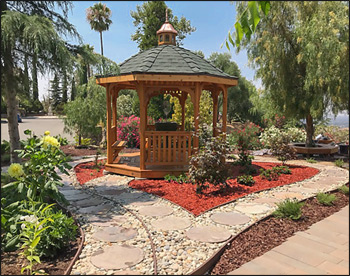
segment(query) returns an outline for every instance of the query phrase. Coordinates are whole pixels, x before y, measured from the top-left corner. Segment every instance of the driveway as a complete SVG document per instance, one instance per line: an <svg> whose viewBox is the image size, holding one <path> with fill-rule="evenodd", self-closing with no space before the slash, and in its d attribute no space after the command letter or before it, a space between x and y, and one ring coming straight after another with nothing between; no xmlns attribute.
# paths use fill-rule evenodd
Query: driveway
<svg viewBox="0 0 350 276"><path fill-rule="evenodd" d="M22 123L19 123L19 127L20 139L23 140L27 138L28 136L24 134L24 130L28 129L32 130L37 136L43 135L45 131L49 130L52 137L59 134L63 137L67 138L69 142L74 142L74 135L70 135L69 133L63 133L64 125L63 120L55 116L31 116L22 118ZM7 119L1 118L1 140L5 140L9 141L8 126Z"/></svg>

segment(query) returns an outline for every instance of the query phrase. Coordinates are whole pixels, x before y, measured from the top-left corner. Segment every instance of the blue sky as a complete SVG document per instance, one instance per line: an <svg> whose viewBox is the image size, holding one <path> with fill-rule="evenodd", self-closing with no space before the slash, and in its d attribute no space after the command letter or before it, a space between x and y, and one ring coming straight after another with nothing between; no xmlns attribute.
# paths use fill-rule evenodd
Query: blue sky
<svg viewBox="0 0 350 276"><path fill-rule="evenodd" d="M224 41L229 31L235 23L236 14L235 5L227 1L165 1L168 7L172 9L174 15L178 16L179 19L182 16L191 21L191 25L196 27L196 31L184 39L182 47L194 51L201 50L207 59L213 52L231 52L232 60L237 63L243 76L250 80L254 80L254 70L250 69L247 64L248 62L246 52L242 51L237 55L233 49L230 51L225 47L219 48ZM112 10L112 23L109 30L103 33L104 51L104 55L119 64L139 51L136 42L131 40L131 35L135 32L136 28L133 24L133 19L130 14L130 11L135 11L137 5L142 5L144 1L102 1ZM74 6L69 15L69 20L76 28L82 37L84 42L94 46L95 51L100 53L100 44L99 33L90 29L90 25L86 20L86 9L98 1L73 1ZM48 89L49 77L44 75L40 80L39 87L40 95L46 94ZM260 81L253 81L257 86L261 86Z"/></svg>

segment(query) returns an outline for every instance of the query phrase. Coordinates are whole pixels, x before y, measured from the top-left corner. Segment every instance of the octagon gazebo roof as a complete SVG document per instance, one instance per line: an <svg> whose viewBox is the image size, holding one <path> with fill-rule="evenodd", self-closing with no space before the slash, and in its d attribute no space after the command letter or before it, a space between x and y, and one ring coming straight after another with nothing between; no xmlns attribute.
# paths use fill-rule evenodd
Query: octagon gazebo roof
<svg viewBox="0 0 350 276"><path fill-rule="evenodd" d="M205 75L235 80L237 80L237 77L229 75L213 65L213 64L187 49L173 45L159 45L159 46L140 52L134 55L120 64L120 74L116 75L112 74L96 76L97 78L135 74L147 74L196 75Z"/></svg>

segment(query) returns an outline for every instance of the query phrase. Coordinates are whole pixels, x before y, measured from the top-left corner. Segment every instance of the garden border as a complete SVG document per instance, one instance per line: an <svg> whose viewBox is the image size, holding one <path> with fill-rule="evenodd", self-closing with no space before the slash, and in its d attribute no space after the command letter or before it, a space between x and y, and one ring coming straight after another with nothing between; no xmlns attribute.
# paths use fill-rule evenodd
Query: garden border
<svg viewBox="0 0 350 276"><path fill-rule="evenodd" d="M248 226L225 242L225 244L220 247L210 258L197 268L188 274L190 275L203 275L211 269L219 259L222 255L223 253L234 239L235 239L241 234L247 231L253 226L271 217L272 213L268 215L262 218L261 218L254 223ZM303 202L309 199L317 197L314 195L299 201L297 202ZM339 187L332 190L326 192L331 193L336 191L340 188ZM348 182L343 185L345 185L349 184L349 182Z"/></svg>

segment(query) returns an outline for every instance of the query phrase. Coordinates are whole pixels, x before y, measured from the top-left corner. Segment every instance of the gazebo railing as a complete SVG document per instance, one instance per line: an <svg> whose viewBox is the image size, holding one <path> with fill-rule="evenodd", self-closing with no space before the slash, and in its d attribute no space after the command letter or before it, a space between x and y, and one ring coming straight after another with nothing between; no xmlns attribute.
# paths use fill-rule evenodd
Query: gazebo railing
<svg viewBox="0 0 350 276"><path fill-rule="evenodd" d="M183 131L145 131L146 147L146 152L145 165L188 165L190 156L192 151L192 138L193 132Z"/></svg>

